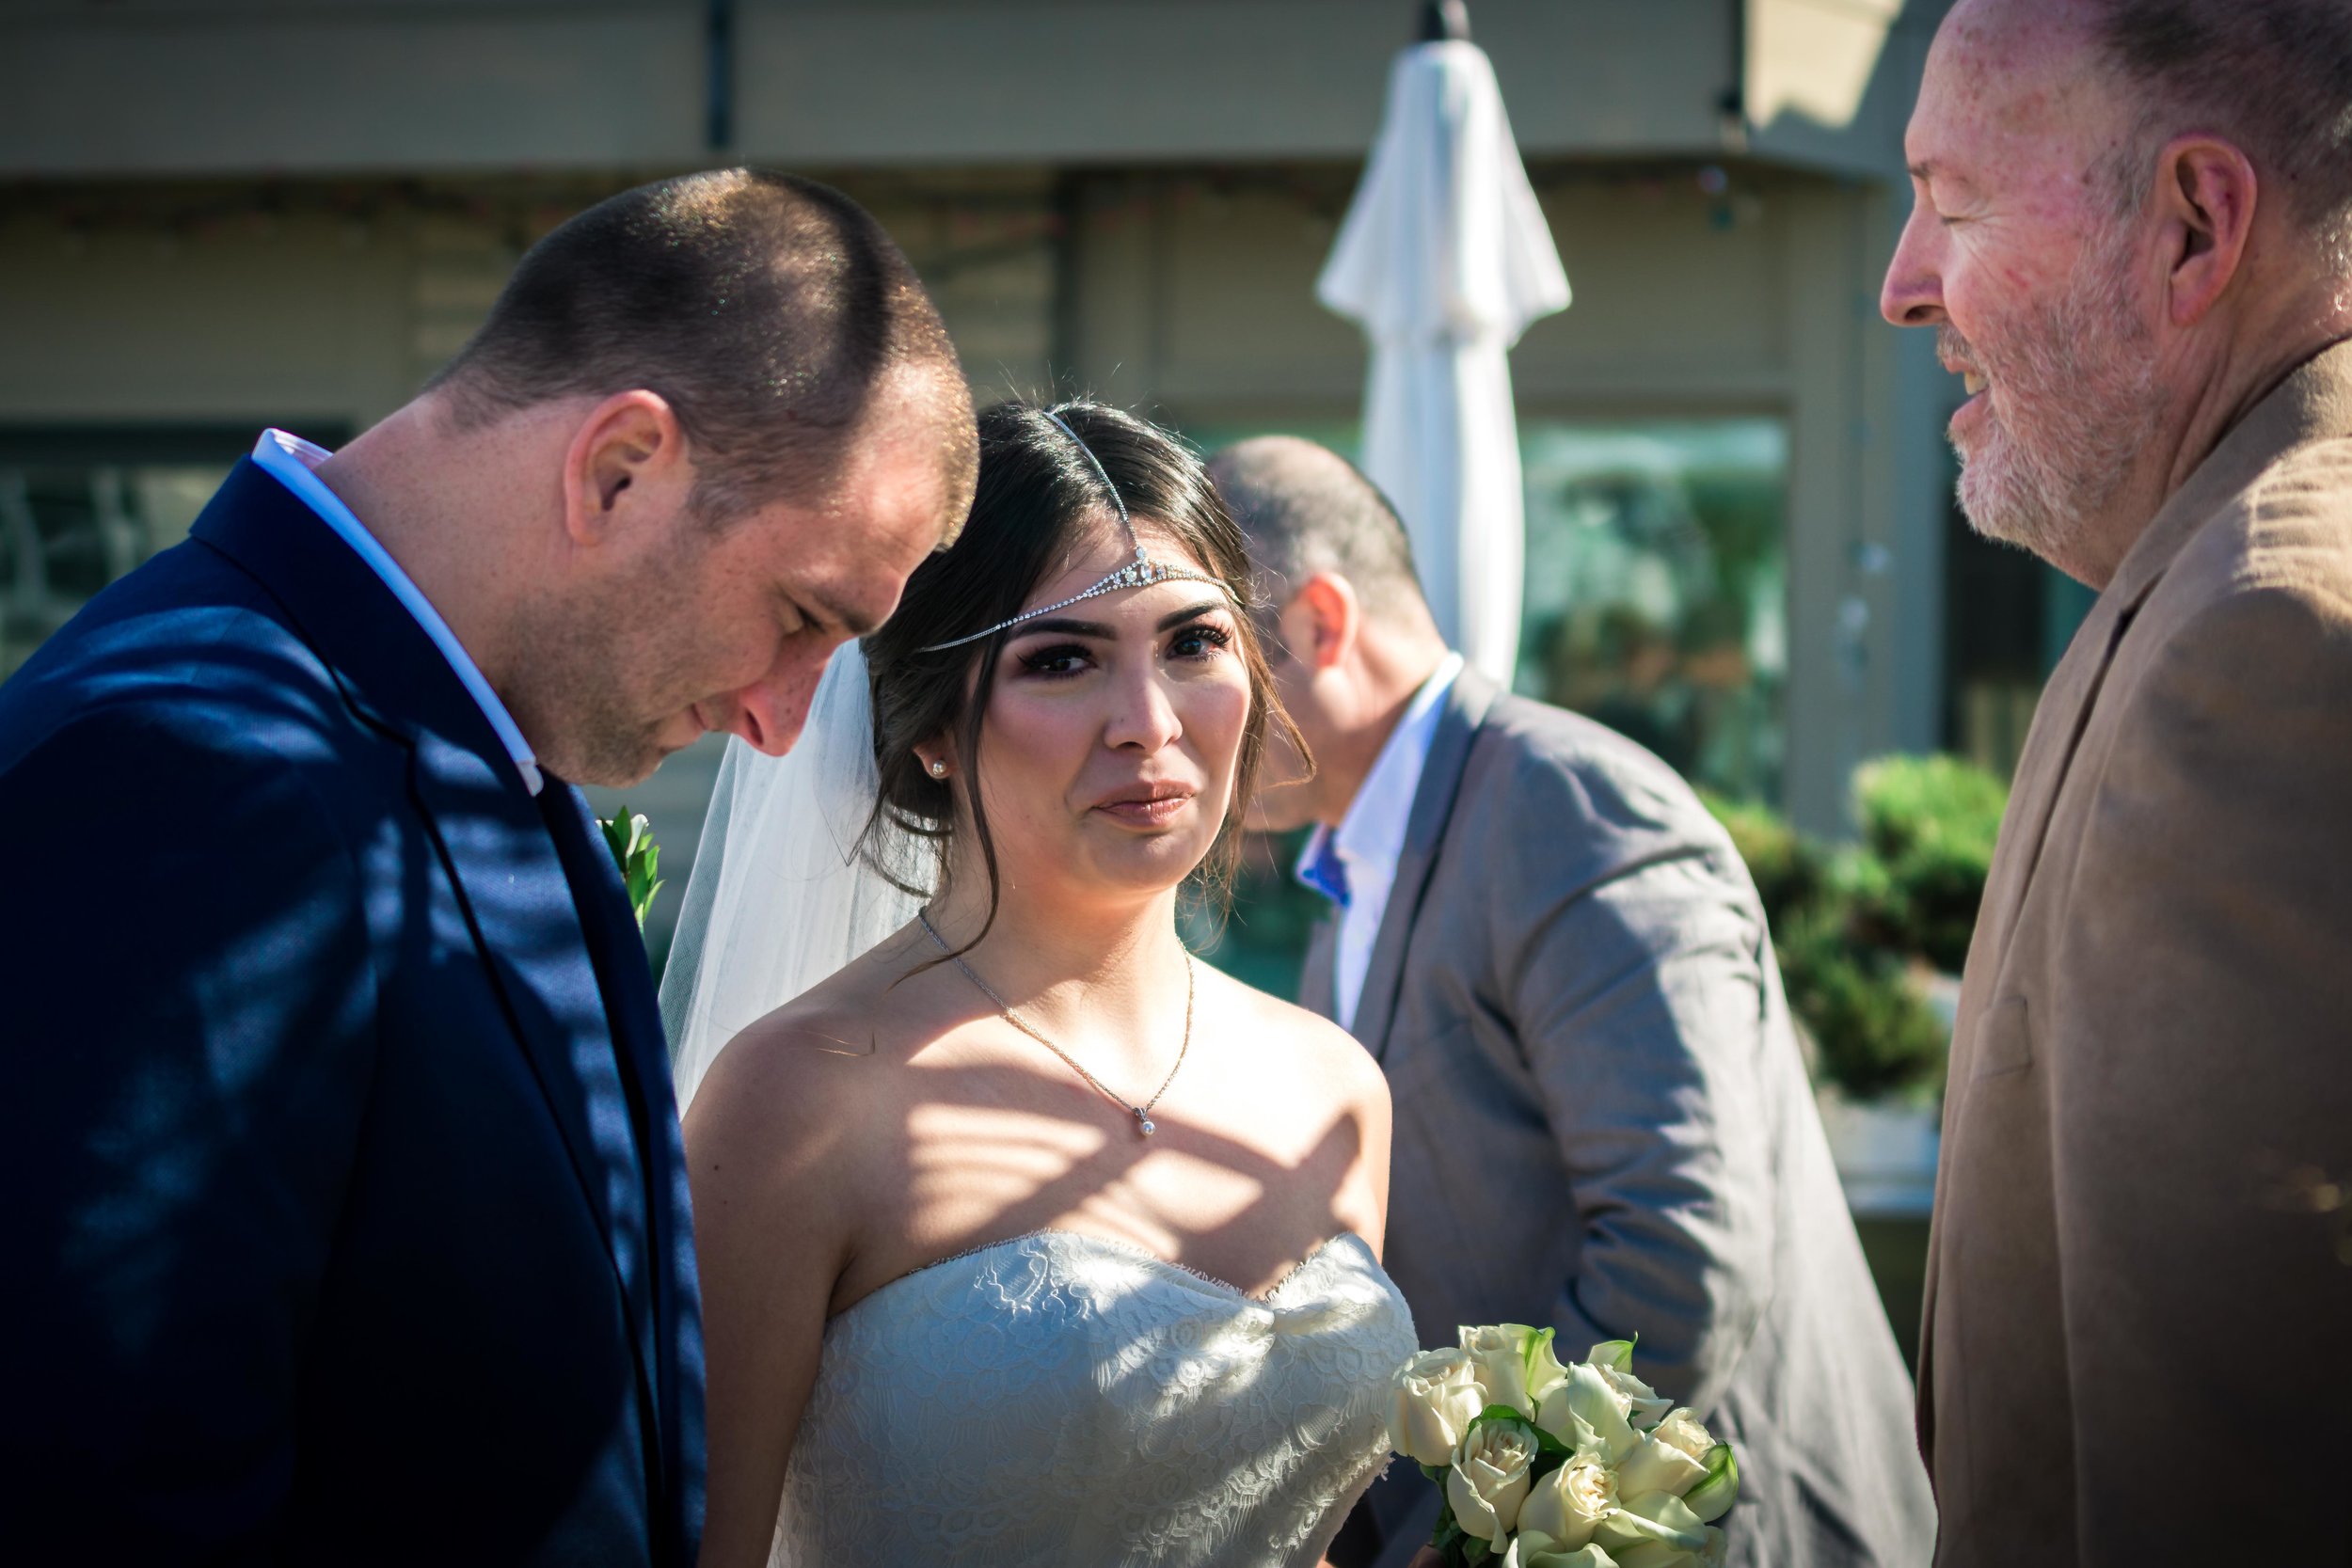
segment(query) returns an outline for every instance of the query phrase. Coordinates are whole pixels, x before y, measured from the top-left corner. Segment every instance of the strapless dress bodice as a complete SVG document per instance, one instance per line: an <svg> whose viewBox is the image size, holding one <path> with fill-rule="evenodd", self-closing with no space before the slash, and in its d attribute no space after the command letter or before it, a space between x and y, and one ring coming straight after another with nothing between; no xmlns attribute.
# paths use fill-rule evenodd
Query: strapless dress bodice
<svg viewBox="0 0 2352 1568"><path fill-rule="evenodd" d="M1362 1241L1344 1234L1324 1244L1270 1291L1258 1298L1125 1244L1070 1232L1041 1231L979 1248L895 1280L833 1319L792 1453L772 1561L787 1568L833 1568L865 1562L1250 1568L1317 1562L1350 1505L1387 1460L1386 1413L1391 1374L1416 1349L1410 1312Z"/></svg>

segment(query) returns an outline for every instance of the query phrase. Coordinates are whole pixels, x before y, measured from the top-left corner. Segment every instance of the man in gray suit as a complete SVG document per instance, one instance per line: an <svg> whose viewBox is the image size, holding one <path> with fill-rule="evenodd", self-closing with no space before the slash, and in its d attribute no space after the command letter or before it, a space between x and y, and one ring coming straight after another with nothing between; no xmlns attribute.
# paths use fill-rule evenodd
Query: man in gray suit
<svg viewBox="0 0 2352 1568"><path fill-rule="evenodd" d="M1411 1305L1423 1343L1451 1343L1456 1325L1515 1321L1554 1326L1565 1354L1638 1334L1635 1370L1661 1392L1692 1407L1740 1456L1743 1501L1729 1522L1732 1561L1778 1567L1925 1563L1933 1535L1932 1505L1910 1430L1911 1387L1864 1260L1814 1108L1756 891L1728 840L1680 778L1633 743L1583 718L1497 690L1445 648L1419 590L1403 528L1377 491L1340 457L1304 441L1272 436L1230 448L1213 466L1217 485L1247 533L1278 622L1269 640L1278 684L1317 763L1311 779L1276 762L1255 806L1256 825L1279 831L1317 822L1300 873L1340 906L1311 949L1301 1001L1350 1028L1384 1065L1395 1096L1388 1267ZM1429 1535L1436 1492L1402 1464L1373 1493L1343 1539L1366 1561L1403 1564Z"/></svg>

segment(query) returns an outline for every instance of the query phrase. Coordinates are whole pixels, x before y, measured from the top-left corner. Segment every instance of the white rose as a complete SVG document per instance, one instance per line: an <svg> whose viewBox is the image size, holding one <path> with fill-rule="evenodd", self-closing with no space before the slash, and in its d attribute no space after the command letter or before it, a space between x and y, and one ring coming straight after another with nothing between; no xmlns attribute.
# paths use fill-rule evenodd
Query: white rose
<svg viewBox="0 0 2352 1568"><path fill-rule="evenodd" d="M1551 1331L1543 1331L1531 1344L1528 1354L1527 1385L1529 1402L1526 1407L1531 1415L1543 1399L1566 1380L1566 1367L1557 1358Z"/></svg>
<svg viewBox="0 0 2352 1568"><path fill-rule="evenodd" d="M1583 1362L1567 1367L1565 1379L1544 1398L1536 1411L1536 1425L1562 1443L1580 1452L1596 1454L1613 1466L1633 1449L1639 1439L1626 1418L1626 1408L1617 1393L1598 1370Z"/></svg>
<svg viewBox="0 0 2352 1568"><path fill-rule="evenodd" d="M1459 1327L1459 1349L1477 1366L1480 1384L1486 1392L1487 1404L1502 1404L1531 1417L1535 1406L1530 1386L1531 1356L1539 1342L1548 1350L1548 1341L1538 1331L1521 1323ZM1556 1370L1556 1357L1547 1356Z"/></svg>
<svg viewBox="0 0 2352 1568"><path fill-rule="evenodd" d="M1597 1369L1616 1394L1630 1424L1638 1431L1646 1431L1656 1426L1673 1409L1673 1402L1658 1396L1653 1388L1630 1371L1634 1342L1630 1340L1613 1340L1593 1345L1586 1360Z"/></svg>
<svg viewBox="0 0 2352 1568"><path fill-rule="evenodd" d="M1703 1531L1705 1544L1697 1552L1690 1552L1662 1542L1654 1542L1630 1549L1615 1560L1616 1568L1723 1568L1726 1556L1727 1537L1723 1529L1708 1527ZM1552 1568L1549 1563L1540 1568Z"/></svg>
<svg viewBox="0 0 2352 1568"><path fill-rule="evenodd" d="M1688 1407L1676 1410L1655 1428L1657 1439L1678 1449L1692 1459L1703 1465L1715 1441Z"/></svg>
<svg viewBox="0 0 2352 1568"><path fill-rule="evenodd" d="M1512 1545L1502 1561L1502 1568L1623 1568L1608 1552L1597 1544L1589 1544L1571 1550L1539 1532L1523 1529L1514 1538Z"/></svg>
<svg viewBox="0 0 2352 1568"><path fill-rule="evenodd" d="M1663 1545L1677 1554L1695 1556L1707 1546L1706 1526L1682 1500L1661 1491L1631 1499L1611 1513L1597 1528L1595 1538L1619 1559L1621 1568L1635 1550L1653 1545ZM1681 1563L1681 1556L1669 1556L1658 1566Z"/></svg>
<svg viewBox="0 0 2352 1568"><path fill-rule="evenodd" d="M1530 1487L1530 1469L1540 1449L1536 1433L1523 1422L1496 1419L1475 1427L1460 1443L1446 1479L1447 1497L1459 1528L1500 1549L1515 1528Z"/></svg>
<svg viewBox="0 0 2352 1568"><path fill-rule="evenodd" d="M1664 1441L1654 1432L1644 1436L1619 1466L1619 1484L1629 1497L1661 1491L1683 1497L1707 1475L1704 1464L1677 1445Z"/></svg>
<svg viewBox="0 0 2352 1568"><path fill-rule="evenodd" d="M1390 1416L1390 1434L1392 1449L1425 1465L1450 1465L1455 1446L1486 1404L1473 1362L1459 1350L1438 1350L1418 1354L1395 1374Z"/></svg>
<svg viewBox="0 0 2352 1568"><path fill-rule="evenodd" d="M1650 1434L1657 1442L1691 1460L1698 1472L1685 1488L1661 1488L1677 1492L1702 1521L1710 1524L1721 1516L1738 1500L1739 1483L1737 1462L1729 1447L1716 1442L1689 1409L1677 1409ZM1640 1496L1646 1488L1627 1484L1621 1476L1621 1490L1628 1496Z"/></svg>
<svg viewBox="0 0 2352 1568"><path fill-rule="evenodd" d="M1608 1468L1592 1456L1579 1456L1535 1481L1519 1513L1519 1529L1539 1533L1558 1544L1558 1549L1564 1551L1582 1547L1591 1540L1599 1522L1617 1505L1619 1490Z"/></svg>
<svg viewBox="0 0 2352 1568"><path fill-rule="evenodd" d="M1673 1401L1658 1396L1648 1385L1627 1370L1612 1366L1604 1366L1598 1369L1613 1389L1624 1402L1629 1423L1638 1430L1648 1430L1659 1424L1673 1408Z"/></svg>

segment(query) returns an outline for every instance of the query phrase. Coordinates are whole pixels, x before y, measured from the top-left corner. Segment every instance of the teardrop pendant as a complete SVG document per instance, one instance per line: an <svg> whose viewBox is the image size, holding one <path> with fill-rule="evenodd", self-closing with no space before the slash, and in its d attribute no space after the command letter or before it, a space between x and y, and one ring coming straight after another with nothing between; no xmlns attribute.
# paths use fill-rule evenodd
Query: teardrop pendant
<svg viewBox="0 0 2352 1568"><path fill-rule="evenodd" d="M1153 1135L1156 1130L1154 1124L1141 1107L1131 1107L1131 1111L1137 1120L1141 1134L1148 1137Z"/></svg>

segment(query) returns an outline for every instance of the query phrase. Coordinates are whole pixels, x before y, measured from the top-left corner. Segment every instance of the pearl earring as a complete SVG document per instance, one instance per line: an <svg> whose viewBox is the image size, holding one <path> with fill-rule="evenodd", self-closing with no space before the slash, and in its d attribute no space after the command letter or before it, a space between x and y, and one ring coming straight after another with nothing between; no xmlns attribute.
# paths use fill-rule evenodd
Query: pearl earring
<svg viewBox="0 0 2352 1568"><path fill-rule="evenodd" d="M929 764L929 770L934 778L943 779L947 775L948 766L945 760L935 759Z"/></svg>

